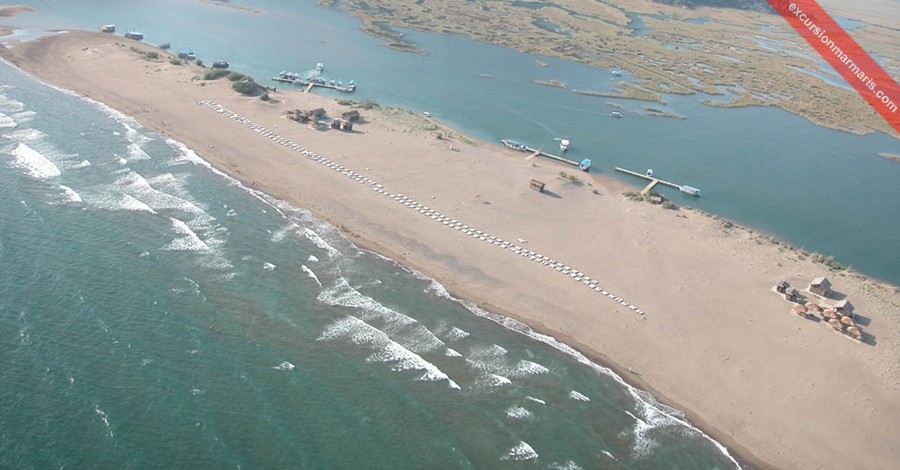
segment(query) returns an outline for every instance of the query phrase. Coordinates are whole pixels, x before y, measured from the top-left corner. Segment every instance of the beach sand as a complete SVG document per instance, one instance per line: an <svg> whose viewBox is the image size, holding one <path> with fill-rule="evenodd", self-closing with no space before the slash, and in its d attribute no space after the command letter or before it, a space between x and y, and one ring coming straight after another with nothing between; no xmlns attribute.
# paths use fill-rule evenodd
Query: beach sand
<svg viewBox="0 0 900 470"><path fill-rule="evenodd" d="M453 295L470 300L487 309L519 319L541 332L553 335L687 414L689 419L738 455L741 461L757 468L896 468L900 463L900 349L900 295L896 288L850 273L835 273L765 236L690 210L669 210L643 202L629 202L621 193L634 189L603 175L589 174L484 142L468 143L428 118L396 110L363 110L364 121L351 134L335 130L316 130L281 117L286 109L324 107L332 117L347 109L329 98L285 88L271 94L278 104L235 94L228 81L202 82L199 67L145 59L129 47L153 48L115 36L80 32L56 35L16 46L3 56L38 77L104 103L193 148L203 159L247 184L309 210L334 225L356 243L412 267L442 282ZM553 269L445 226L346 176L293 152L201 104L201 99L213 101L380 184L390 193L401 193L460 222L571 266L646 312L643 316ZM790 304L771 290L780 278L801 289L812 279L825 274L866 319L867 343L855 343L817 323L790 315ZM544 194L529 189L529 177L546 182ZM561 171L578 175L579 183L560 178Z"/></svg>

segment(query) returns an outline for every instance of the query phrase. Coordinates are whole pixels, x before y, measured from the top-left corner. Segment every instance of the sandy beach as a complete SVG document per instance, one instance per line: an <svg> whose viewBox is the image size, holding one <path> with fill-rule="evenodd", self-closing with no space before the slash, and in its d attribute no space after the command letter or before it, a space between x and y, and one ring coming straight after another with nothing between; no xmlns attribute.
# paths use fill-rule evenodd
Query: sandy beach
<svg viewBox="0 0 900 470"><path fill-rule="evenodd" d="M152 61L130 49L156 50L151 46L100 33L78 32L50 36L1 51L4 58L41 79L99 101L184 144L213 165L247 184L308 210L337 227L355 243L438 279L453 295L524 322L539 331L557 337L668 404L685 411L688 418L754 468L893 468L900 464L900 347L900 289L853 273L832 271L773 239L691 210L672 210L622 197L631 188L613 179L504 149L498 143L474 142L426 117L392 109L360 110L364 119L350 132L310 127L283 118L285 110L323 107L332 118L349 109L328 98L279 86L272 103L234 93L228 80L202 81L200 66L171 64L167 55ZM771 289L782 278L801 291L820 276L828 276L837 295L820 303L833 304L845 295L853 304L867 337L861 344L821 323L793 316L790 304ZM323 166L202 103L215 103L333 161L352 173ZM404 195L454 221L485 233L483 241L375 190ZM598 282L592 285L563 273L527 252L549 257ZM597 291L596 285L642 310L643 315ZM494 237L526 249L525 256L490 240ZM529 189L530 177L547 183L544 194ZM560 176L560 171L577 175L577 182Z"/></svg>

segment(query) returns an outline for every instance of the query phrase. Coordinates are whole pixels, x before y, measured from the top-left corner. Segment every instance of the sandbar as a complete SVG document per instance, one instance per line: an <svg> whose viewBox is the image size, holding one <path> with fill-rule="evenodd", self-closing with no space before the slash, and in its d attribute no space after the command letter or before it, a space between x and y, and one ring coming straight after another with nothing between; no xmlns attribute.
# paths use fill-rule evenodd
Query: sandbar
<svg viewBox="0 0 900 470"><path fill-rule="evenodd" d="M284 118L285 110L323 107L333 117L348 109L332 99L279 86L272 103L235 93L227 80L205 81L198 78L205 70L195 65L172 65L166 56L153 61L130 50L153 47L101 33L73 32L45 37L1 51L4 58L39 78L104 103L169 137L184 143L216 167L251 186L306 209L335 226L357 244L416 269L440 281L455 296L522 321L541 332L555 336L595 360L616 369L626 380L653 393L659 400L685 411L688 418L754 468L888 468L900 465L900 374L900 319L900 289L847 270L835 271L769 237L691 210L672 210L622 197L634 189L615 180L505 149L495 143L470 140L432 119L395 109L361 110L364 118L351 132L317 129ZM790 315L790 304L771 289L782 278L801 290L819 276L829 276L835 291L849 298L865 322L866 342L856 343L818 323ZM204 105L213 102L329 159L354 175L324 166ZM582 279L532 259L531 251L569 266L644 311L643 315L595 290ZM470 236L378 191L406 197L486 235ZM492 236L519 246L519 253L490 242ZM529 188L531 177L546 182L544 194ZM560 171L577 175L577 181L561 177Z"/></svg>

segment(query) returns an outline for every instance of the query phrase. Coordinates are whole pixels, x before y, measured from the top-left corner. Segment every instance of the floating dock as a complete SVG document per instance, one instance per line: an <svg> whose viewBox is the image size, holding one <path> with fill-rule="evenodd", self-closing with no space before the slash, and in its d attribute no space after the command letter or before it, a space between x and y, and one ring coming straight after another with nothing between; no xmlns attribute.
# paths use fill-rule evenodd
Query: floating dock
<svg viewBox="0 0 900 470"><path fill-rule="evenodd" d="M578 162L545 152L543 150L514 142L509 140L504 139L502 142L508 148L531 154L525 159L530 159L536 157L543 157L558 161L566 164L574 166L584 171L589 171L591 164L591 160L586 159L581 162Z"/></svg>
<svg viewBox="0 0 900 470"><path fill-rule="evenodd" d="M337 90L338 91L349 93L356 92L357 84L353 79L346 85L340 82L331 81L327 81L323 79L315 79L294 78L287 76L280 75L271 77L271 80L278 82L294 84L309 89L313 87L319 87Z"/></svg>
<svg viewBox="0 0 900 470"><path fill-rule="evenodd" d="M700 190L691 186L681 185L653 177L651 172L648 171L648 174L644 174L619 167L615 167L615 170L627 174L641 178L650 181L640 194L645 195L648 193L658 184L671 187L690 195L696 196L700 197Z"/></svg>

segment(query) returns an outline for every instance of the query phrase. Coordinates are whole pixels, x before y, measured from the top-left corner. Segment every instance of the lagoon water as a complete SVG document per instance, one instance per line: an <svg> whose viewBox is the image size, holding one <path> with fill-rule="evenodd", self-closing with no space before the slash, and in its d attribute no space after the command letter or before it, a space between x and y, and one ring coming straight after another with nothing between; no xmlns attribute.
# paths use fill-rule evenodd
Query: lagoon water
<svg viewBox="0 0 900 470"><path fill-rule="evenodd" d="M574 351L521 325L448 297L439 284L355 246L305 211L251 190L213 170L189 150L104 107L40 83L0 64L0 364L0 468L706 468L734 468L729 454L681 419ZM301 71L321 60L329 77L360 80L358 97L429 112L470 134L493 141L505 136L547 147L563 134L573 139L572 157L591 156L599 172L610 173L613 166L653 167L659 175L704 189L703 199L682 201L731 217L889 280L900 280L900 200L896 183L900 165L877 156L878 152L900 153L897 139L881 135L859 137L815 127L789 114L769 109L721 110L704 108L695 97L670 97L668 109L691 116L686 121L634 116L612 121L604 101L534 84L533 79L559 79L573 88L609 89L609 72L551 59L547 68L535 66L536 57L455 37L407 32L429 55L395 53L357 30L358 22L341 11L317 7L311 2L246 2L266 10L258 15L201 2L110 2L98 10L94 2L25 1L40 10L10 20L25 27L19 39L45 34L47 29L95 28L104 22L142 31L148 42L171 42L174 50L191 49L207 62L223 59L261 79L286 68Z"/></svg>

